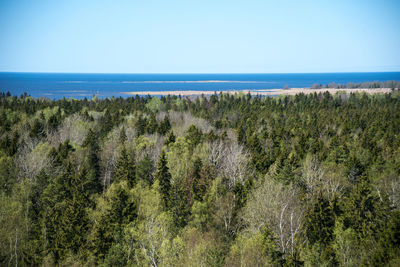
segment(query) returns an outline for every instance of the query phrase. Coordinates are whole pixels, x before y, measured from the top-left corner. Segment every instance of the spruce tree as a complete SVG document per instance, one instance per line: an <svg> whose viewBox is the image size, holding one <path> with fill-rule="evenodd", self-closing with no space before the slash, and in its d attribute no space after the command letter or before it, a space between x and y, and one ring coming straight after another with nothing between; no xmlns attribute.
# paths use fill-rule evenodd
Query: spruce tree
<svg viewBox="0 0 400 267"><path fill-rule="evenodd" d="M101 191L101 184L99 183L100 173L100 160L98 155L100 150L98 143L98 139L95 133L92 129L89 129L88 133L82 145L82 146L87 148L88 150L88 163L90 170L89 176L89 181L88 181L90 185L89 187L90 193L97 193Z"/></svg>
<svg viewBox="0 0 400 267"><path fill-rule="evenodd" d="M167 145L168 145L175 142L176 141L176 137L173 132L174 131L170 131L168 137L166 139L164 144Z"/></svg>
<svg viewBox="0 0 400 267"><path fill-rule="evenodd" d="M133 187L136 182L136 167L135 163L134 156L130 155L129 156L125 147L122 148L121 154L117 163L115 174L113 180L117 182L120 181L127 181L130 187Z"/></svg>
<svg viewBox="0 0 400 267"><path fill-rule="evenodd" d="M146 128L147 120L141 116L139 116L138 120L135 125L136 127L137 132L137 136L143 135L145 132Z"/></svg>
<svg viewBox="0 0 400 267"><path fill-rule="evenodd" d="M155 114L153 112L150 116L149 120L147 122L146 129L149 134L151 134L155 133L158 127L158 126Z"/></svg>
<svg viewBox="0 0 400 267"><path fill-rule="evenodd" d="M170 121L168 116L165 116L163 120L160 124L158 128L158 132L163 135L165 135L171 128L171 126Z"/></svg>
<svg viewBox="0 0 400 267"><path fill-rule="evenodd" d="M170 201L171 181L171 175L168 168L167 163L166 155L164 149L161 153L158 163L157 170L155 175L155 179L159 181L160 187L160 193L161 193L164 204L167 209L170 208Z"/></svg>
<svg viewBox="0 0 400 267"><path fill-rule="evenodd" d="M196 200L201 201L202 199L204 189L202 188L201 179L201 170L203 165L201 159L199 158L197 158L194 163L193 168L190 175L192 179L192 184L193 198Z"/></svg>
<svg viewBox="0 0 400 267"><path fill-rule="evenodd" d="M305 217L305 234L307 238L311 245L317 242L323 245L326 245L332 240L335 221L334 213L328 201L320 195L314 202L311 207L307 209Z"/></svg>
<svg viewBox="0 0 400 267"><path fill-rule="evenodd" d="M152 184L153 180L152 174L153 170L153 162L149 155L145 155L143 159L137 163L136 170L136 180L143 180L150 184Z"/></svg>
<svg viewBox="0 0 400 267"><path fill-rule="evenodd" d="M71 163L67 162L64 173L58 176L46 187L41 196L40 201L42 209L41 216L42 242L45 255L50 253L54 256L56 263L64 257L68 250L72 250L75 254L84 242L85 231L87 230L87 219L85 210L89 205L86 184L86 171L75 174Z"/></svg>
<svg viewBox="0 0 400 267"><path fill-rule="evenodd" d="M126 127L122 127L121 132L120 130L119 140L119 144L123 145L127 139L125 128Z"/></svg>
<svg viewBox="0 0 400 267"><path fill-rule="evenodd" d="M382 230L388 207L384 205L386 203L381 201L375 192L373 192L371 184L368 178L363 175L359 179L358 183L354 186L352 191L346 200L344 210L345 210L344 217L345 227L350 227L354 229L358 235L359 240L370 239L378 232Z"/></svg>

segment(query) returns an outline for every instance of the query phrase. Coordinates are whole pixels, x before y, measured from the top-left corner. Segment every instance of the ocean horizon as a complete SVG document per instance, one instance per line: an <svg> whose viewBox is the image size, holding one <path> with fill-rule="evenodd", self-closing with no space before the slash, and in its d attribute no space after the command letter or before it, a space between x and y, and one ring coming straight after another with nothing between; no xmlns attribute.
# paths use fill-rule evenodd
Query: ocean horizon
<svg viewBox="0 0 400 267"><path fill-rule="evenodd" d="M281 89L286 86L293 88L311 87L315 83L324 85L334 82L338 84L357 83L379 81L379 82L395 80L400 81L400 72L354 72L332 73L244 73L240 73L184 74L128 74L106 73L39 73L17 72L0 72L0 92L9 92L13 95L20 95L26 93L36 98L45 97L52 99L59 99L64 97L82 99L86 97L91 98L94 94L100 98L114 97L129 97L128 93L137 92L170 91L224 91L247 90L251 91Z"/></svg>

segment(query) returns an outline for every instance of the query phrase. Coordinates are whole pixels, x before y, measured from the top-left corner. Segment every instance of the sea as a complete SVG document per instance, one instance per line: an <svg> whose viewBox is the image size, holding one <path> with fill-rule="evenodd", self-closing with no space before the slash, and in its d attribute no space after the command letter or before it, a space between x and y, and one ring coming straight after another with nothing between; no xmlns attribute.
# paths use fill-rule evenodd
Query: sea
<svg viewBox="0 0 400 267"><path fill-rule="evenodd" d="M126 92L171 91L210 91L251 90L251 91L280 89L286 86L293 88L311 87L315 83L324 85L334 82L338 84L345 84L349 82L359 83L369 81L386 81L395 80L400 81L400 72L374 72L352 73L308 73L274 74L100 74L66 73L32 73L0 72L0 91L10 93L18 96L25 93L36 98L44 97L52 99L69 98L81 99L86 98L90 99L95 95L100 98L117 97L126 97L131 96Z"/></svg>

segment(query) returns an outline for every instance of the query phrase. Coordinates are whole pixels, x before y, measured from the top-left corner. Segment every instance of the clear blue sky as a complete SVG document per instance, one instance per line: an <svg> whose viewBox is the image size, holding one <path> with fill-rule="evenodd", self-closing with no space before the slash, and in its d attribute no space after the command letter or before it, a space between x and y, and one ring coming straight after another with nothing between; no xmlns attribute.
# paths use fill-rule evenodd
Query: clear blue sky
<svg viewBox="0 0 400 267"><path fill-rule="evenodd" d="M377 71L400 71L400 1L370 0L301 1L209 0L196 1L160 0L125 1L113 0L103 1L67 0L0 0L0 71L55 72L164 73L263 73Z"/></svg>

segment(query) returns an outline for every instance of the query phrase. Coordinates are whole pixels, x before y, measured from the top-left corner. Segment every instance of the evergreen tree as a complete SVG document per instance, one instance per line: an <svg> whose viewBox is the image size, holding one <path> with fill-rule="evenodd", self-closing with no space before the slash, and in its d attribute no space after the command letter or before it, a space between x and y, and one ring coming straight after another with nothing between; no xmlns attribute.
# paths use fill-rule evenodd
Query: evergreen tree
<svg viewBox="0 0 400 267"><path fill-rule="evenodd" d="M143 180L147 182L148 184L152 184L153 180L152 174L153 170L153 162L149 155L145 155L143 159L137 163L136 170L136 180Z"/></svg>
<svg viewBox="0 0 400 267"><path fill-rule="evenodd" d="M17 182L17 172L18 170L16 165L12 157L6 156L1 156L1 152L0 154L0 192L3 192L7 194L11 194L15 183Z"/></svg>
<svg viewBox="0 0 400 267"><path fill-rule="evenodd" d="M121 154L117 163L116 168L115 174L113 178L115 182L123 181L127 181L130 187L133 187L136 182L136 168L135 164L134 157L133 155L128 155L127 151L125 147L123 147L121 151Z"/></svg>
<svg viewBox="0 0 400 267"><path fill-rule="evenodd" d="M146 127L146 119L141 116L139 116L138 121L136 123L137 136L143 135L145 133Z"/></svg>
<svg viewBox="0 0 400 267"><path fill-rule="evenodd" d="M149 120L147 122L146 131L150 134L151 134L155 133L158 127L158 126L155 114L153 113L151 113Z"/></svg>
<svg viewBox="0 0 400 267"><path fill-rule="evenodd" d="M160 187L160 191L164 205L168 210L171 206L170 205L171 183L171 175L168 168L167 163L166 155L164 150L163 150L160 155L156 172L155 177L155 179L159 181Z"/></svg>
<svg viewBox="0 0 400 267"><path fill-rule="evenodd" d="M171 128L171 126L170 121L168 116L165 116L163 120L160 124L158 128L158 132L163 135L165 135Z"/></svg>
<svg viewBox="0 0 400 267"><path fill-rule="evenodd" d="M85 234L88 228L88 220L85 209L90 205L87 184L87 171L83 169L77 173L75 173L71 164L67 162L66 171L51 182L46 188L41 196L41 202L43 207L41 213L42 231L42 240L44 251L46 255L50 253L54 256L56 262L62 259L69 250L76 253L85 242Z"/></svg>
<svg viewBox="0 0 400 267"><path fill-rule="evenodd" d="M102 136L106 136L108 132L112 129L113 125L113 120L109 110L107 108L106 110L100 121L100 128L101 126L100 135Z"/></svg>
<svg viewBox="0 0 400 267"><path fill-rule="evenodd" d="M201 200L205 190L204 190L201 179L201 172L203 165L203 164L200 158L197 158L194 162L192 170L190 176L191 176L192 184L192 188L193 196L194 200Z"/></svg>
<svg viewBox="0 0 400 267"><path fill-rule="evenodd" d="M191 149L193 149L201 142L203 135L201 131L195 125L191 125L187 131L186 133L187 135L186 137L190 144Z"/></svg>
<svg viewBox="0 0 400 267"><path fill-rule="evenodd" d="M262 232L262 248L264 252L269 259L270 263L275 266L284 266L285 261L282 254L276 245L276 238L274 234L269 228L270 227L264 227L263 231Z"/></svg>
<svg viewBox="0 0 400 267"><path fill-rule="evenodd" d="M135 200L129 190L125 181L118 183L113 183L102 198L99 201L96 208L98 213L96 220L94 224L91 236L91 242L92 250L97 259L102 261L115 241L118 240L125 226L132 222L134 222L137 217L137 206Z"/></svg>
<svg viewBox="0 0 400 267"><path fill-rule="evenodd" d="M43 137L45 134L44 130L44 126L42 122L38 119L35 119L30 131L29 135L31 136L29 137L38 138Z"/></svg>
<svg viewBox="0 0 400 267"><path fill-rule="evenodd" d="M318 242L323 245L326 245L332 240L335 223L334 213L331 207L329 202L320 195L307 210L305 216L305 234L307 238L311 245L312 245Z"/></svg>
<svg viewBox="0 0 400 267"><path fill-rule="evenodd" d="M382 201L372 189L371 184L368 178L362 175L346 200L344 204L344 214L343 212L344 229L352 229L354 232L361 249L360 250L361 260L363 264L367 264L372 260L371 257L376 261L380 261L379 257L382 261L382 254L379 254L380 247L376 248L380 238L384 236L385 230L388 227L387 222L390 215L390 208L387 202L383 198ZM385 241L390 243L390 239Z"/></svg>
<svg viewBox="0 0 400 267"><path fill-rule="evenodd" d="M88 133L82 145L82 146L87 148L88 150L88 163L90 171L89 176L89 187L90 193L97 193L101 191L101 185L99 181L100 177L100 160L98 155L100 150L97 137L95 133L92 129L89 129Z"/></svg>
<svg viewBox="0 0 400 267"><path fill-rule="evenodd" d="M119 140L119 144L123 145L126 141L127 139L125 128L126 127L122 127L121 132L120 130Z"/></svg>
<svg viewBox="0 0 400 267"><path fill-rule="evenodd" d="M166 139L164 144L168 146L170 144L174 143L176 139L176 137L173 132L174 131L170 131L168 137Z"/></svg>

